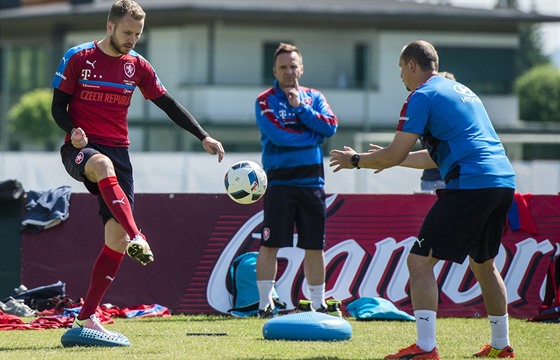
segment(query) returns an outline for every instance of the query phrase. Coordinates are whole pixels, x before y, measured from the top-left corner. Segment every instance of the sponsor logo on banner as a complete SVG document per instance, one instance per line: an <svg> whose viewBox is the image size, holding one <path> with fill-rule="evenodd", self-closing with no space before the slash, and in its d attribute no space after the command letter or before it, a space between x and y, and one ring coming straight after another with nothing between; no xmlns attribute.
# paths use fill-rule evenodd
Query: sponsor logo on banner
<svg viewBox="0 0 560 360"><path fill-rule="evenodd" d="M418 239L414 236L398 236L394 235L365 240L352 238L340 239L336 241L328 240L325 252L325 263L327 268L326 297L341 300L346 304L360 297L381 297L392 301L401 309L411 313L412 307L409 295L409 276L406 261L409 250ZM503 242L496 260L496 266L502 275L507 288L510 313L536 311L536 308L526 309L527 304L534 304L536 296L543 298L546 275L539 263L548 261L550 255L555 253L555 245L548 239L518 238L514 241ZM480 287L471 272L467 258L462 264L440 261L433 270L440 288L440 315L445 316L479 316L485 312ZM226 286L229 267L235 257L260 243L263 214L261 210L245 221L234 234L221 253L211 272L206 289L206 298L210 307L225 314L231 307L230 296ZM304 250L293 248L281 248L278 253L279 269L276 288L281 299L287 303L288 308L293 308L299 299L309 296L303 273ZM327 198L328 217L332 216L344 208L345 196L333 195ZM371 219L364 218L362 223L354 223L349 230L336 228L341 232L355 235L360 227L371 226ZM377 233L390 232L394 227L383 223L387 227Z"/></svg>

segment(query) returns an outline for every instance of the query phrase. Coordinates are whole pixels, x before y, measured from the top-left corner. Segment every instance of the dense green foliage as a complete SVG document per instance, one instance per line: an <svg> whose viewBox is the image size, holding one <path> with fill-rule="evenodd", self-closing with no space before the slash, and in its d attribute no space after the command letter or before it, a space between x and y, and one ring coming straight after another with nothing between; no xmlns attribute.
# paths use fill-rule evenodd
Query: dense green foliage
<svg viewBox="0 0 560 360"><path fill-rule="evenodd" d="M44 88L39 88L26 93L19 100L10 110L8 114L9 124L9 130L15 140L22 143L28 143L45 145L49 148L52 148L57 144L62 141L63 132L56 124L51 114L52 94L52 89Z"/></svg>
<svg viewBox="0 0 560 360"><path fill-rule="evenodd" d="M515 85L515 91L519 98L520 114L520 119L535 122L560 122L560 70L550 65L543 65L534 68L518 78Z"/></svg>
<svg viewBox="0 0 560 360"><path fill-rule="evenodd" d="M549 57L543 54L543 48L540 30L540 25L524 25L520 27L519 34L519 39L520 43L516 61L517 72L518 76L533 68L541 65L545 65L550 63Z"/></svg>

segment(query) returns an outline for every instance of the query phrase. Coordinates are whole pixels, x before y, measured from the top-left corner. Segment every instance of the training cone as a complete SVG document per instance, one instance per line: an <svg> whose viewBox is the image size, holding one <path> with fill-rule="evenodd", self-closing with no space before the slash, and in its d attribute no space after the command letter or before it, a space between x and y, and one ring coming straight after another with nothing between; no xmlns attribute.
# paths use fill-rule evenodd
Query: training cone
<svg viewBox="0 0 560 360"><path fill-rule="evenodd" d="M93 329L85 328L73 328L64 333L61 339L61 342L64 347L81 346L96 346L113 347L130 346L130 342L127 337L117 332L110 331L110 335Z"/></svg>

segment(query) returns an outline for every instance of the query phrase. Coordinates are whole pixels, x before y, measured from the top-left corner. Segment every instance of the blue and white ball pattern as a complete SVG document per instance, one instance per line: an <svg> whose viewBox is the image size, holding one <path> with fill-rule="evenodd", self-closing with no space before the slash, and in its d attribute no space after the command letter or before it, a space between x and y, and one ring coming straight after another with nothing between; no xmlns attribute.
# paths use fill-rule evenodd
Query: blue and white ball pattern
<svg viewBox="0 0 560 360"><path fill-rule="evenodd" d="M265 193L267 186L267 178L266 174L260 165L252 161L245 160L236 163L231 166L226 173L224 179L224 183L227 194L232 200L240 204L251 204L259 200Z"/></svg>

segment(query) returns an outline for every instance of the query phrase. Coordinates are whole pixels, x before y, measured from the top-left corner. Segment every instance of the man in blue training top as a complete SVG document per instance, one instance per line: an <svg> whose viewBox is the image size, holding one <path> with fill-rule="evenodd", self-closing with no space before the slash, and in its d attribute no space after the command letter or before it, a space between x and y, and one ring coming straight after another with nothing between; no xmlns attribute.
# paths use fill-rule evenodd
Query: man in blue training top
<svg viewBox="0 0 560 360"><path fill-rule="evenodd" d="M255 106L257 124L261 130L262 164L268 178L268 188L264 198L264 219L261 242L257 264L257 284L259 292L259 317L273 317L274 307L272 295L277 269L277 253L280 248L293 246L294 224L297 229L298 237L297 246L305 250L304 273L309 286L310 298L313 310L326 312L327 307L325 301L325 278L324 257L326 210L324 187L323 153L321 147L325 139L334 135L339 122L320 91L298 85L304 70L302 56L295 45L281 43L274 54L273 72L276 79L273 86L258 96Z"/></svg>
<svg viewBox="0 0 560 360"><path fill-rule="evenodd" d="M359 154L349 147L331 151L330 165L335 170L364 167L380 170L397 165L420 169L438 167L446 184L445 188L437 191L438 198L426 217L407 260L410 277L410 289L417 329L417 343L388 355L386 359L439 359L435 322L438 303L438 289L433 270L438 260L449 260L460 264L469 256L470 266L480 285L492 332L490 344L483 346L475 357L515 357L509 342L506 288L493 260L498 253L508 210L512 204L515 185L515 174L479 97L464 85L438 75L438 55L434 47L426 41L413 41L404 47L400 55L401 78L410 94L401 111L396 133L391 144L385 148L374 146L369 153ZM419 137L427 149L409 152Z"/></svg>

